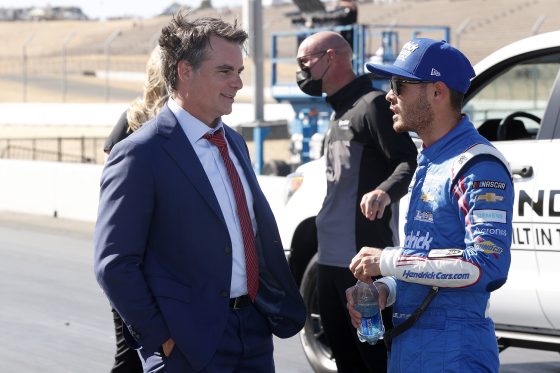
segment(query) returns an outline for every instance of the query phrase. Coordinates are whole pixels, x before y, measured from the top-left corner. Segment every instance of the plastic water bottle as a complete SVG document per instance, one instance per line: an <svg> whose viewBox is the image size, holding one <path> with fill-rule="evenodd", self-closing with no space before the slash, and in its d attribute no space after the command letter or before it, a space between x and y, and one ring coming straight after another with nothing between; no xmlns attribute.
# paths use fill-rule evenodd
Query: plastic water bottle
<svg viewBox="0 0 560 373"><path fill-rule="evenodd" d="M353 294L354 302L356 310L361 313L361 324L357 331L358 338L362 342L367 342L372 345L376 344L378 340L382 339L385 330L383 325L378 298L379 294L375 285L373 284L370 285L360 281L358 281L354 289Z"/></svg>

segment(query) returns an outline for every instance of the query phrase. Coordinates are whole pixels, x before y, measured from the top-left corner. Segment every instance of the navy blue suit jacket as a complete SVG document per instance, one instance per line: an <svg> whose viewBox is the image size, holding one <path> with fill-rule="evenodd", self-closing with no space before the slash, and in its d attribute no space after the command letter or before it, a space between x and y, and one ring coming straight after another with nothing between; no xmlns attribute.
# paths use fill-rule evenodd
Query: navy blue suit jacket
<svg viewBox="0 0 560 373"><path fill-rule="evenodd" d="M195 369L201 369L209 362L225 329L227 318L232 267L231 240L216 197L204 170L195 152L172 112L166 105L159 115L113 148L102 175L99 210L95 233L95 251L94 266L97 279L113 306L122 317L134 342L148 351L159 351L160 345L170 337L176 341L176 347ZM242 137L229 127L223 126L228 143L241 163L254 198L254 208L257 224L256 238L260 272L259 289L255 303L260 312L267 317L272 333L283 338L295 335L304 325L306 314L303 302L286 261L274 217L267 201L259 186L251 165L246 145Z"/></svg>

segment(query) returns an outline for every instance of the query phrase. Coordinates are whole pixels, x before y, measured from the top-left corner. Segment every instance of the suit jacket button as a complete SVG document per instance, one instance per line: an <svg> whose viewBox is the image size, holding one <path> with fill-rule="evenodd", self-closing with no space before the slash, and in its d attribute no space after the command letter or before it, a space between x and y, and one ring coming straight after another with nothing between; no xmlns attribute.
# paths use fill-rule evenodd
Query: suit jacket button
<svg viewBox="0 0 560 373"><path fill-rule="evenodd" d="M227 254L231 254L232 252L232 250L230 246L226 246L225 249L225 253Z"/></svg>
<svg viewBox="0 0 560 373"><path fill-rule="evenodd" d="M220 294L223 298L228 298L229 296L229 292L228 292L224 290L222 290Z"/></svg>

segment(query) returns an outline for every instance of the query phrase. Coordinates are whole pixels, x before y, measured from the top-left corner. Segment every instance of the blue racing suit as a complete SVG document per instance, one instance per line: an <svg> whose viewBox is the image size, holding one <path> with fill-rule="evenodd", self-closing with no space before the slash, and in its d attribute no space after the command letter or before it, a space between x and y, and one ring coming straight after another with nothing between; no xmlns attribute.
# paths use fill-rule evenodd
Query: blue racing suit
<svg viewBox="0 0 560 373"><path fill-rule="evenodd" d="M457 126L434 144L422 150L418 157L418 166L410 189L410 201L405 224L405 239L403 247L384 249L381 259L381 273L386 277L380 280L390 286L388 304L394 303L393 324L397 326L409 317L420 305L433 286L439 287L439 291L421 317L412 327L393 339L388 372L462 372L499 372L498 351L493 322L487 314L490 294L506 282L511 259L510 254L514 192L509 165L502 155L485 139L480 136L466 115Z"/></svg>

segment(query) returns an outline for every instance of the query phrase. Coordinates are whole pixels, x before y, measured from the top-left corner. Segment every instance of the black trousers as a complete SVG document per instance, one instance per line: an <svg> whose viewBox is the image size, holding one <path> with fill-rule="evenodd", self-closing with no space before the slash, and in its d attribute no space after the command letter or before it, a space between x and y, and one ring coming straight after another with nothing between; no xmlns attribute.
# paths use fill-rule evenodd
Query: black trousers
<svg viewBox="0 0 560 373"><path fill-rule="evenodd" d="M343 373L376 372L387 373L387 351L382 340L373 346L359 341L356 330L352 325L346 306L347 302L345 292L347 288L355 285L356 280L348 268L319 265L318 276L318 297L320 314L324 331L335 358L338 372ZM382 316L386 330L392 327L392 307L388 307L383 311Z"/></svg>
<svg viewBox="0 0 560 373"><path fill-rule="evenodd" d="M135 350L130 348L125 341L122 330L123 326L123 321L119 314L113 309L112 309L114 325L115 329L116 345L115 361L110 373L142 373L143 370L140 358Z"/></svg>

